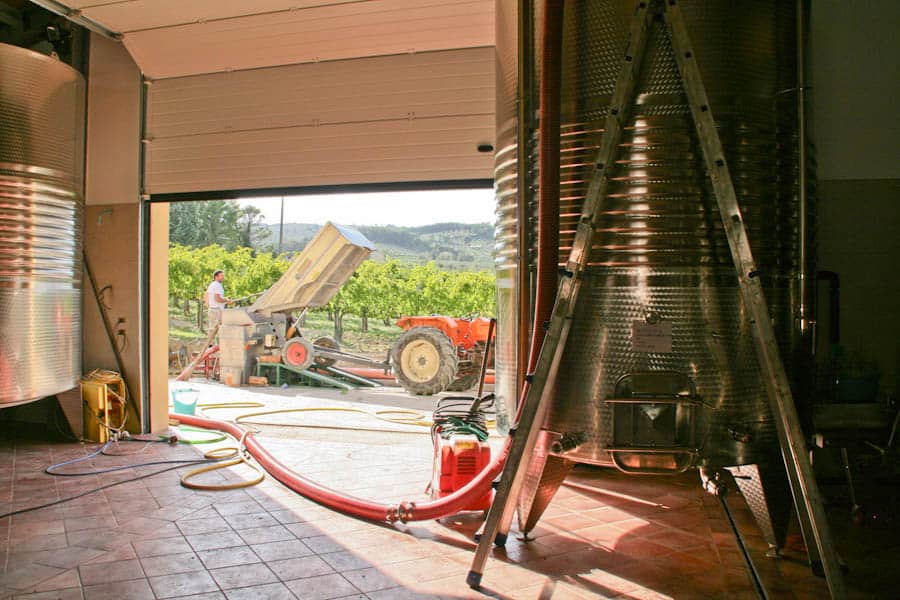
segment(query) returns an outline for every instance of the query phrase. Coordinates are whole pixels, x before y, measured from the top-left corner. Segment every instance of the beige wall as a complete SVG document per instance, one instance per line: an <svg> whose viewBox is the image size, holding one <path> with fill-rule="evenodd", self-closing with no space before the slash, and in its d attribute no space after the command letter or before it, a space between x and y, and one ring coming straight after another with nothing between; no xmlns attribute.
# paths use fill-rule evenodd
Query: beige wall
<svg viewBox="0 0 900 600"><path fill-rule="evenodd" d="M88 85L87 151L86 160L86 205L137 203L141 194L139 189L141 76L140 72L123 45L95 34L91 34Z"/></svg>
<svg viewBox="0 0 900 600"><path fill-rule="evenodd" d="M102 291L102 301L106 308L109 321L115 333L124 364L124 374L140 408L141 370L139 291L139 204L88 206L85 212L85 255L94 277L97 288ZM101 314L89 284L86 279L83 296L83 367L85 372L95 368L119 370L103 324ZM129 427L136 431L140 430L139 416L129 409Z"/></svg>
<svg viewBox="0 0 900 600"><path fill-rule="evenodd" d="M168 257L169 235L169 204L152 204L150 211L149 283L149 360L150 424L152 432L164 431L168 425Z"/></svg>
<svg viewBox="0 0 900 600"><path fill-rule="evenodd" d="M135 395L135 403L140 409L142 382L141 362L140 265L140 181L139 177L141 76L138 69L122 45L97 35L91 35L89 59L85 213L84 223L85 255L93 273L97 288L103 290L102 299L123 359L123 373ZM83 367L85 371L97 368L119 370L97 303L86 279L83 296ZM129 429L140 431L140 414L129 410Z"/></svg>

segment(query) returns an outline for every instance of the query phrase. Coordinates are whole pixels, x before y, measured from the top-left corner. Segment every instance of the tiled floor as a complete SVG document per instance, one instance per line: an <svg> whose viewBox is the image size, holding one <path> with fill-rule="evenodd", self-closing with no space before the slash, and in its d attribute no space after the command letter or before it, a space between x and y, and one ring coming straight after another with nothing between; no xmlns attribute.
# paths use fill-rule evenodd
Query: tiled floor
<svg viewBox="0 0 900 600"><path fill-rule="evenodd" d="M195 600L368 598L374 600L428 597L463 598L755 598L717 499L701 493L694 473L678 478L634 478L607 471L579 469L562 490L527 543L514 538L488 562L482 593L465 587L480 514L463 515L450 519L393 526L369 523L342 516L294 494L270 478L254 488L225 492L193 492L178 485L180 469L111 488L60 505L0 520L0 598L113 600L178 598ZM287 463L331 486L360 496L391 500L421 498L430 472L430 443L428 436L262 426L261 438ZM86 454L91 449L78 444L17 443L0 441L0 513L68 497L106 483L156 471L160 466L89 477L53 477L43 473L44 466ZM779 562L761 558L762 543L739 496L730 500L774 597L827 598L824 582L809 575L796 550ZM77 469L102 468L132 462L196 457L195 447L156 444L128 457L102 457L78 465ZM234 481L250 474L238 468L225 474L204 475L202 481ZM280 405L322 405L322 400L282 399ZM145 446L125 443L117 452L133 452ZM347 426L364 426L351 414L341 422ZM329 405L341 406L339 395Z"/></svg>

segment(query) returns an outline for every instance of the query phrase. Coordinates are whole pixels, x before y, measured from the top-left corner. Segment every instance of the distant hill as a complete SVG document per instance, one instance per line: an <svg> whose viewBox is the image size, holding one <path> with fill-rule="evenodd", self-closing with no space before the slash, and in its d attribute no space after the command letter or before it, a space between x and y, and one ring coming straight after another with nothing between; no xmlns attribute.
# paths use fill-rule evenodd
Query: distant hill
<svg viewBox="0 0 900 600"><path fill-rule="evenodd" d="M368 238L377 247L373 257L377 260L396 259L406 262L423 263L434 260L441 268L456 270L490 270L494 267L491 254L493 243L493 226L487 223L472 224L454 223L441 223L417 227L350 225ZM301 250L322 226L314 224L298 223L284 223L282 251L289 252ZM265 225L272 233L266 243L277 245L279 225Z"/></svg>

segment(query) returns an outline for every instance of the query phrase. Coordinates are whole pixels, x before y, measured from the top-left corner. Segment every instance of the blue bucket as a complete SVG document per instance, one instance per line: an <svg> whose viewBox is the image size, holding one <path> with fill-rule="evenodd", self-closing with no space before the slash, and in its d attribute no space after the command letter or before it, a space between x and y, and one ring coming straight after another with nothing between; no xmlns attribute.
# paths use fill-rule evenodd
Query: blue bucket
<svg viewBox="0 0 900 600"><path fill-rule="evenodd" d="M171 392L174 413L188 415L194 415L199 397L199 391L194 389L178 389Z"/></svg>

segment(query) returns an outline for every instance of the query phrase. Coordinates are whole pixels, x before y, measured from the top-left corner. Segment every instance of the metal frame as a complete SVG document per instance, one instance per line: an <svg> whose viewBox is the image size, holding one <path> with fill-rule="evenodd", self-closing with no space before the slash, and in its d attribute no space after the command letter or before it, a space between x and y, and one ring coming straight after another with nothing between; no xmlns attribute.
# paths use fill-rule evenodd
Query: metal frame
<svg viewBox="0 0 900 600"><path fill-rule="evenodd" d="M778 347L760 279L760 274L755 264L731 176L684 20L677 0L666 0L665 16L676 60L722 220L737 273L744 305L749 314L757 356L776 426L786 469L811 562L820 561L833 599L846 597L840 566L833 544L822 501L809 459L799 417Z"/></svg>
<svg viewBox="0 0 900 600"><path fill-rule="evenodd" d="M121 33L114 31L91 19L85 16L81 10L72 8L62 3L55 0L31 0L33 4L41 7L48 11L63 17L80 26L109 39L120 42L123 38Z"/></svg>
<svg viewBox="0 0 900 600"><path fill-rule="evenodd" d="M561 282L553 315L536 370L528 387L517 428L509 433L513 438L508 458L467 578L467 583L474 588L479 587L492 544L497 540L505 540L528 467L527 457L532 453L552 398L551 394L569 332L583 272L590 253L593 229L597 222L608 181L607 167L615 157L626 113L646 45L649 21L656 14L664 15L681 77L738 276L743 302L750 316L757 356L777 429L783 456L797 510L812 563L820 560L832 598L846 598L846 592L817 485L814 478L798 416L777 344L757 268L754 261L731 177L684 20L677 0L663 0L661 9L648 9L648 1L637 2L631 28L629 45L618 75L612 102L605 121L604 132L571 254Z"/></svg>
<svg viewBox="0 0 900 600"><path fill-rule="evenodd" d="M496 540L505 540L515 511L516 501L524 483L528 465L522 458L531 456L539 436L542 423L549 407L553 388L571 326L584 272L590 253L595 228L599 221L609 179L609 167L615 157L626 118L626 112L639 72L651 16L647 2L638 2L632 22L629 47L620 67L612 103L605 119L604 134L594 162L595 172L589 187L570 256L562 278L549 326L535 372L526 376L526 392L518 423L510 432L511 448L467 578L467 583L474 588L479 587L491 547Z"/></svg>

